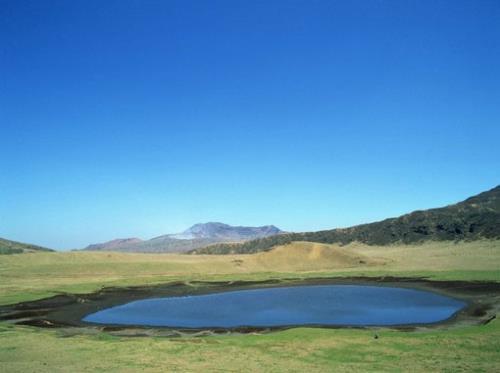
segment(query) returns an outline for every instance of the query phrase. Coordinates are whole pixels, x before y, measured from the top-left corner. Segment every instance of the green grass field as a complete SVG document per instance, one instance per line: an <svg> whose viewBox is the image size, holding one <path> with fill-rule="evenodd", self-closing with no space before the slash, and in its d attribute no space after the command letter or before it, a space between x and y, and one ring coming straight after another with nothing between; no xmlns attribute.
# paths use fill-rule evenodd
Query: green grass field
<svg viewBox="0 0 500 373"><path fill-rule="evenodd" d="M386 330L365 330L300 328L260 335L236 335L172 338L146 337L116 337L102 332L70 336L62 331L0 323L0 372L95 372L122 371L129 372L202 371L309 372L376 371L465 371L494 372L500 370L500 322L495 320L486 325L461 327L444 330L409 332ZM479 280L500 281L500 242L481 241L470 243L432 243L419 246L370 247L354 244L343 247L299 242L267 252L254 255L204 256L101 253L37 253L0 256L0 305L42 298L62 292L90 292L106 286L120 286L158 283L179 280L215 280L260 279L289 277L346 276L363 275L424 276L439 280Z"/></svg>

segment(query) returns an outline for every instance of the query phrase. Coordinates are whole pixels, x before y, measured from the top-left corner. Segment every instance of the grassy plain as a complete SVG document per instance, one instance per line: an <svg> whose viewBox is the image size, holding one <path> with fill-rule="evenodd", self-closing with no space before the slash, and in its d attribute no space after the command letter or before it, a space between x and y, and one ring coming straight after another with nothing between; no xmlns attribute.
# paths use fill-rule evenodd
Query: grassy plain
<svg viewBox="0 0 500 373"><path fill-rule="evenodd" d="M462 327L448 330L409 332L378 330L379 339L374 339L374 330L326 329L301 328L261 335L234 335L170 339L164 338L115 337L102 332L90 335L65 336L60 331L0 323L0 367L2 372L155 371L227 371L313 372L318 371L498 371L500 367L500 322L495 320L486 325ZM500 241L478 241L469 243L431 243L415 246L376 247L354 244L343 247L299 242L254 255L205 256L102 253L95 252L39 253L0 256L0 305L46 297L61 292L90 292L106 286L120 286L158 283L181 280L250 280L291 277L388 276L423 276L439 280L481 280L500 281Z"/></svg>

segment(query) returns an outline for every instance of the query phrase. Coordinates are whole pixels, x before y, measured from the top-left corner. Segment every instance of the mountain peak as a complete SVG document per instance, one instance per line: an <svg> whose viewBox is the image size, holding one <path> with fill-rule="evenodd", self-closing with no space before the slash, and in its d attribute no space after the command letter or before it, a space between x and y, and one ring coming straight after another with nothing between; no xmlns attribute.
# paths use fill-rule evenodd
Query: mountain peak
<svg viewBox="0 0 500 373"><path fill-rule="evenodd" d="M273 225L269 225L257 227L233 226L224 223L216 222L209 222L205 223L199 223L194 225L182 233L182 236L188 236L192 238L202 238L232 240L239 241L282 233L281 230Z"/></svg>
<svg viewBox="0 0 500 373"><path fill-rule="evenodd" d="M208 222L206 223L199 223L195 224L186 230L186 232L189 231L193 231L205 229L216 229L230 227L230 225L224 223L218 222Z"/></svg>
<svg viewBox="0 0 500 373"><path fill-rule="evenodd" d="M163 235L144 241L135 238L127 239L118 239L99 244L88 245L85 250L106 250L129 251L158 252L181 252L190 250L216 243L231 242L242 242L258 238L261 238L283 233L285 233L273 225L269 225L258 227L232 226L224 223L216 222L209 222L205 223L198 223L181 233Z"/></svg>

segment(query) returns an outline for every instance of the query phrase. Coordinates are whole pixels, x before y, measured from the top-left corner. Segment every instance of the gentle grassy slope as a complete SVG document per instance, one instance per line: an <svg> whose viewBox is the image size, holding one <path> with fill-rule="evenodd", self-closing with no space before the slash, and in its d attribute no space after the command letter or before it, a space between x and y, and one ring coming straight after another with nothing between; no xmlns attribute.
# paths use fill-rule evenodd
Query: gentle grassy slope
<svg viewBox="0 0 500 373"><path fill-rule="evenodd" d="M466 371L495 372L500 365L500 321L496 320L487 325L452 330L411 333L391 331L376 331L380 338L374 339L374 331L318 329L302 328L262 335L239 335L211 337L170 339L160 338L126 338L114 337L104 334L64 337L57 331L0 325L0 361L3 372L203 372L351 372L363 371L462 372Z"/></svg>
<svg viewBox="0 0 500 373"><path fill-rule="evenodd" d="M299 242L276 248L272 251L251 255L196 256L165 254L134 254L89 252L43 253L4 256L0 257L0 304L5 304L44 297L63 291L72 292L90 292L105 286L118 286L156 283L174 280L261 279L288 276L299 277L365 275L396 275L427 276L438 279L465 279L500 280L500 241L477 241L470 243L429 243L417 246L400 246L378 247L355 244L344 246L304 243Z"/></svg>
<svg viewBox="0 0 500 373"><path fill-rule="evenodd" d="M237 372L242 371L296 372L349 371L497 371L500 366L500 322L496 320L487 325L421 332L377 331L380 339L373 339L374 331L317 329L303 328L262 335L238 335L181 339L113 337L105 333L67 337L63 331L16 326L0 323L0 364L2 372L91 372L180 371L184 372L207 371ZM359 244L352 244L344 247L298 242L255 255L201 256L104 253L44 253L0 256L0 303L4 304L52 295L59 291L88 292L110 285L119 286L163 282L173 280L262 279L274 277L296 277L374 275L428 276L437 279L479 279L500 281L500 241L479 241L470 243L430 243L419 246L370 247Z"/></svg>

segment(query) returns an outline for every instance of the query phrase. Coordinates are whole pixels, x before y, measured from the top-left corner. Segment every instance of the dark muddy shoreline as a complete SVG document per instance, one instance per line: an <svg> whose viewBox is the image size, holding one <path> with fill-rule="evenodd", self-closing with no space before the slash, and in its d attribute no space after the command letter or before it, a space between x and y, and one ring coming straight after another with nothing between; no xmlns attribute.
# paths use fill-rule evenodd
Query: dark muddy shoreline
<svg viewBox="0 0 500 373"><path fill-rule="evenodd" d="M391 326L386 328L410 331L415 330L448 328L460 325L480 325L491 321L500 310L500 283L495 282L463 281L433 281L422 278L370 277L351 277L347 278L326 278L298 279L292 278L261 281L197 282L175 282L151 286L121 287L104 288L100 291L88 294L62 294L39 300L4 306L0 306L0 320L22 325L27 325L45 328L57 328L68 335L93 333L103 331L118 335L141 336L170 336L265 332L294 328L302 325L268 328L250 327L197 329L112 325L99 325L83 322L82 317L100 310L138 300L150 298L173 296L195 295L247 289L301 285L312 285L341 284L403 287L429 291L456 298L465 301L468 305L449 319L436 324ZM380 327L357 327L314 325L306 327L373 329L383 329Z"/></svg>

